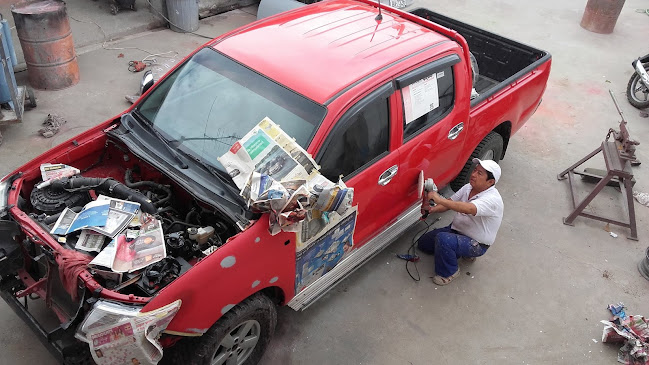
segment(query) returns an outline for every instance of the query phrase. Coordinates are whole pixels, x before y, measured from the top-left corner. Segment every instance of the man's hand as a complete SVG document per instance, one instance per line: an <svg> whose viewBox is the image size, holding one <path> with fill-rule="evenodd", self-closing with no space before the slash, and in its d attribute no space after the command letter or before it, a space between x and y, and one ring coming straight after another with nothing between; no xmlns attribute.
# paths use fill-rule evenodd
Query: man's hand
<svg viewBox="0 0 649 365"><path fill-rule="evenodd" d="M433 202L438 205L428 207L428 212L431 213L441 213L446 211L450 209L442 205L438 202L439 199L443 199L438 193L434 191L429 191L431 192L427 192L427 199L429 200L433 200Z"/></svg>
<svg viewBox="0 0 649 365"><path fill-rule="evenodd" d="M440 204L440 200L445 199L435 191L430 191L429 193L428 191L428 196L427 196L429 200L433 200L435 203L436 204Z"/></svg>

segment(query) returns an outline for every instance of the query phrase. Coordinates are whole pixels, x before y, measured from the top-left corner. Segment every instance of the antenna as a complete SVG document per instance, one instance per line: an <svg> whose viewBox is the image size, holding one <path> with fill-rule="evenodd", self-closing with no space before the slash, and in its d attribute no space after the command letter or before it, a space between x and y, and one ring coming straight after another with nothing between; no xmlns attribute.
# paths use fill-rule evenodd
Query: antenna
<svg viewBox="0 0 649 365"><path fill-rule="evenodd" d="M382 21L381 4L380 0L378 0L378 4L379 4L378 8L379 12L377 16L376 15L375 19L377 22L381 22Z"/></svg>

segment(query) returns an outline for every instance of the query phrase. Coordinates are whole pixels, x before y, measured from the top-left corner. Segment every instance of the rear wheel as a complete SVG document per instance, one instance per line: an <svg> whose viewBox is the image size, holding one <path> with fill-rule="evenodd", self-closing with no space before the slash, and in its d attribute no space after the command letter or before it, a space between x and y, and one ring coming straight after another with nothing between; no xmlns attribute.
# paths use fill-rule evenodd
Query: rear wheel
<svg viewBox="0 0 649 365"><path fill-rule="evenodd" d="M474 158L478 158L482 160L494 160L495 162L499 162L502 156L503 146L503 140L502 136L495 132L490 132L480 143L468 160L460 173L450 184L451 188L455 191L457 191L463 186L469 182L473 160Z"/></svg>
<svg viewBox="0 0 649 365"><path fill-rule="evenodd" d="M628 83L626 92L627 98L630 104L639 109L649 108L649 89L642 81L640 77L637 73L634 73L630 79ZM644 68L649 71L649 64L645 64Z"/></svg>
<svg viewBox="0 0 649 365"><path fill-rule="evenodd" d="M214 325L202 336L198 338L187 338L176 345L174 351L174 363L205 365L235 364L240 365L257 364L261 358L275 329L277 318L275 304L265 295L257 293L231 309Z"/></svg>

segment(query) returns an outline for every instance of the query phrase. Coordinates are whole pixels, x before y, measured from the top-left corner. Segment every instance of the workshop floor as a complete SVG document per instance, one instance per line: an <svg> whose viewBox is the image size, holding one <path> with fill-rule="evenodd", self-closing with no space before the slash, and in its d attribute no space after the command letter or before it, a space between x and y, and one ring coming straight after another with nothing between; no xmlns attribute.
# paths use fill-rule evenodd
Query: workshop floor
<svg viewBox="0 0 649 365"><path fill-rule="evenodd" d="M636 204L639 241L626 240L629 230L614 226L609 228L620 236L611 237L602 223L578 217L573 228L561 222L571 209L568 182L555 179L557 174L599 146L610 128L618 128L619 117L607 90L612 90L627 118L632 138L640 142L636 156L645 163L634 169L637 191L649 192L649 121L626 102L624 91L632 71L631 60L648 52L649 16L635 10L649 5L645 0L627 0L614 32L608 35L594 34L579 27L586 1L545 0L530 7L529 2L512 0L489 1L465 0L441 3L433 0L417 0L412 7L427 7L441 13L551 52L554 66L541 107L511 141L506 157L501 164L504 173L498 186L505 203L505 216L495 245L483 258L461 267L462 275L448 286L439 287L432 283L432 257L424 257L418 265L422 281L414 283L395 254L405 252L414 235L406 234L306 311L297 313L289 308L280 308L278 329L261 364L614 364L618 346L601 343L602 319L609 319L608 303L625 302L629 313L649 316L648 284L635 267L649 244L649 208ZM141 75L128 72L127 61L143 58L147 54L134 49L106 50L94 45L80 50L81 83L60 92L37 92L38 108L27 112L22 124L0 128L5 138L0 150L0 175L6 174L45 150L116 114L128 106L123 96L136 91ZM0 342L3 346L0 364L54 364L53 359L24 323L2 302L0 306ZM109 47L140 47L155 53L177 51L181 57L206 41L200 37L163 30L133 34ZM256 19L249 8L202 20L199 33L214 35ZM625 218L619 192L608 187L595 201L590 212ZM45 140L36 133L47 113L57 113L68 120L57 136ZM602 158L593 160L587 167L604 168ZM437 226L449 223L453 215L445 213ZM584 196L592 185L578 183ZM162 68L174 62L160 57Z"/></svg>

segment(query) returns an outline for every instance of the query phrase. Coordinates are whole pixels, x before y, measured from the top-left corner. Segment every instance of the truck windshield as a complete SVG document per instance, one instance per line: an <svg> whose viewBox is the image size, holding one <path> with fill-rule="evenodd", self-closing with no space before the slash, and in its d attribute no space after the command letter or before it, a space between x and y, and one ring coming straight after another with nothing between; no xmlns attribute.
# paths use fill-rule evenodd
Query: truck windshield
<svg viewBox="0 0 649 365"><path fill-rule="evenodd" d="M149 95L136 109L174 146L199 158L203 161L224 171L217 158L223 155L237 140L241 138L266 116L281 126L284 131L294 138L299 145L306 149L314 131L326 114L326 108L257 73L210 48L203 48L165 79Z"/></svg>

